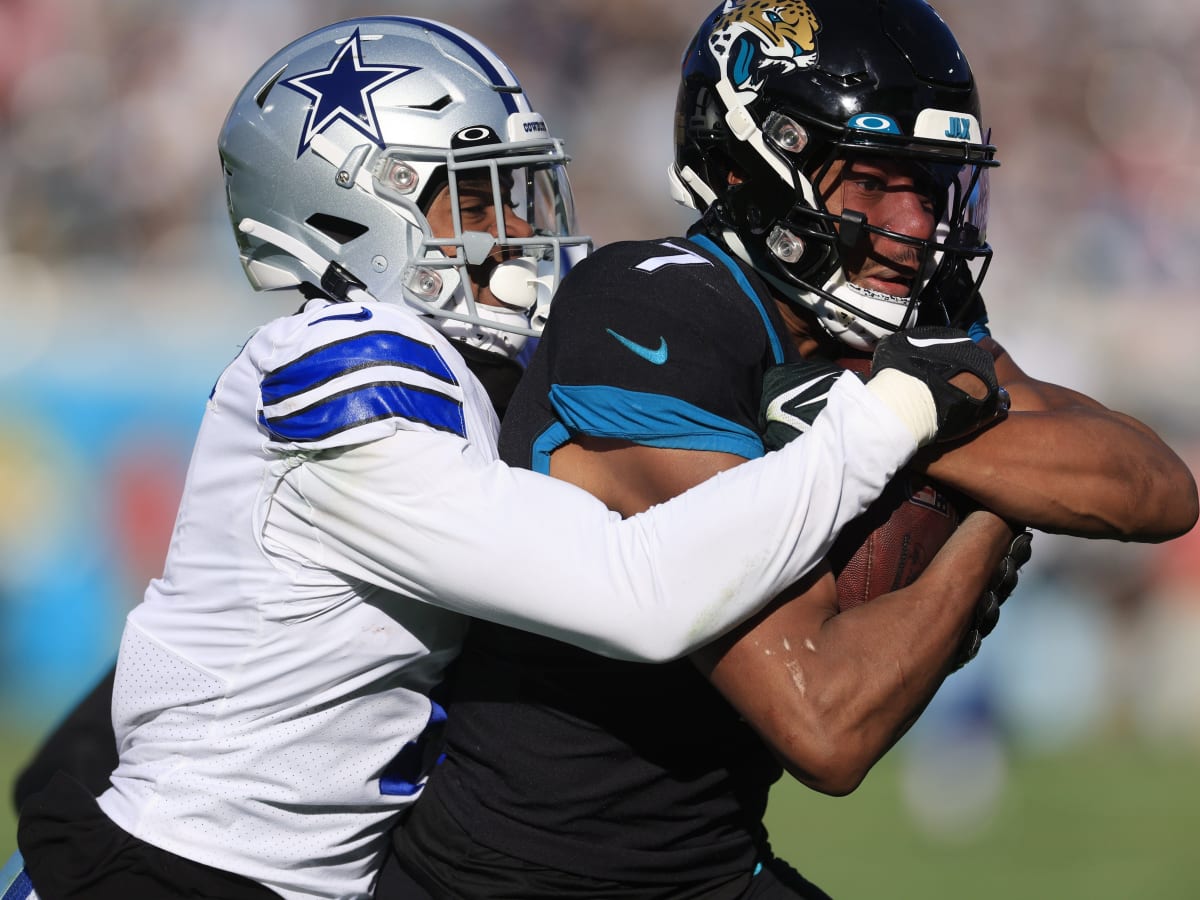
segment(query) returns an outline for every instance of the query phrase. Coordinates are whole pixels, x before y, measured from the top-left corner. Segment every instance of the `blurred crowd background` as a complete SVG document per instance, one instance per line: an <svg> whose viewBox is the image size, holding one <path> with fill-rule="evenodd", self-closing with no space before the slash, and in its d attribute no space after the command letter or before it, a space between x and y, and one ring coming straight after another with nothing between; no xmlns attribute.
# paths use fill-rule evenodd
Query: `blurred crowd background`
<svg viewBox="0 0 1200 900"><path fill-rule="evenodd" d="M583 228L597 243L677 233L690 219L666 194L680 52L715 0L420 0L373 4L319 0L0 0L0 680L0 705L10 727L45 729L107 668L115 654L124 615L160 570L192 441L211 384L253 325L291 309L295 299L254 295L241 274L223 202L215 139L229 104L245 80L274 51L311 28L351 15L382 13L430 16L476 34L507 60L574 158L570 171ZM934 4L955 30L975 70L1003 168L993 174L990 237L997 253L985 290L995 332L1030 373L1074 386L1153 425L1193 466L1200 469L1200 165L1200 5L1169 0L942 1ZM966 734L976 762L964 784L987 791L978 744L1060 750L1103 734L1200 751L1200 534L1152 547L1039 536L1022 583L978 661L953 678L909 743ZM925 809L931 822L954 811Z"/></svg>

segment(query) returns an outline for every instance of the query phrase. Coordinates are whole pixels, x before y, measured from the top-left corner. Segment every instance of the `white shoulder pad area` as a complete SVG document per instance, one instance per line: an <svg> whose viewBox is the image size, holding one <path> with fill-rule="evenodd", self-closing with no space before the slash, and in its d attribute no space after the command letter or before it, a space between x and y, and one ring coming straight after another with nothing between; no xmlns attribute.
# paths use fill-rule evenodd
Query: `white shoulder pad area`
<svg viewBox="0 0 1200 900"><path fill-rule="evenodd" d="M259 376L259 422L280 449L318 450L355 445L380 439L401 430L436 431L467 438L469 417L464 408L465 384L473 378L458 353L433 329L406 308L377 302L334 302L315 300L294 316L277 320L259 332L247 347Z"/></svg>

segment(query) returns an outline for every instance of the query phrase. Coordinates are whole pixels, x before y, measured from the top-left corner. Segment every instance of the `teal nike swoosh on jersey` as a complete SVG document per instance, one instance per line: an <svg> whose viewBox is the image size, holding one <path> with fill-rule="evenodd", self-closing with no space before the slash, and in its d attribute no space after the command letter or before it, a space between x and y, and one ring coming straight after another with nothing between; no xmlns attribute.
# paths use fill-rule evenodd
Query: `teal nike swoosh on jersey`
<svg viewBox="0 0 1200 900"><path fill-rule="evenodd" d="M623 345L640 357L654 365L662 365L666 363L668 358L668 347L665 338L660 336L660 343L658 349L652 349L629 339L611 329L606 329L607 332Z"/></svg>

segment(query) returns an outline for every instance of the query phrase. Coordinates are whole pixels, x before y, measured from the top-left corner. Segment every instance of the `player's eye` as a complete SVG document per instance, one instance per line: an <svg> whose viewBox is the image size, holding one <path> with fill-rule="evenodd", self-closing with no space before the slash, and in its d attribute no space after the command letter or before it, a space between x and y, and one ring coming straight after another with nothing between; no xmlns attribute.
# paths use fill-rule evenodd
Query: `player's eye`
<svg viewBox="0 0 1200 900"><path fill-rule="evenodd" d="M887 188L887 184L883 179L862 173L851 175L847 180L847 184L862 194L874 194L884 192Z"/></svg>
<svg viewBox="0 0 1200 900"><path fill-rule="evenodd" d="M460 203L460 212L463 218L479 219L484 218L491 207L491 203L486 203L481 200L471 200Z"/></svg>

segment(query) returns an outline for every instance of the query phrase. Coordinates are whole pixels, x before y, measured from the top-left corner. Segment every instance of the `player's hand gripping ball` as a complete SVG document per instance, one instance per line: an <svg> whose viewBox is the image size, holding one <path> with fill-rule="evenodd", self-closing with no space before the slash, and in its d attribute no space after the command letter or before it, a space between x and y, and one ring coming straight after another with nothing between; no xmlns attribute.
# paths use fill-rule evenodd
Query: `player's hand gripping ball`
<svg viewBox="0 0 1200 900"><path fill-rule="evenodd" d="M956 662L956 668L960 668L976 656L982 641L996 627L1001 607L1017 585L1019 569L1031 558L1032 531L1022 529L1017 532L1006 553L997 566L990 583L977 604L973 626L964 641Z"/></svg>
<svg viewBox="0 0 1200 900"><path fill-rule="evenodd" d="M908 586L919 576L960 523L967 510L966 500L926 477L902 470L868 509L841 532L828 557L837 582L839 609L847 610L889 592ZM849 356L834 363L816 358L773 368L765 375L761 411L766 448L776 449L806 431L823 408L832 382L848 368L864 379L870 374L871 359L863 356ZM1017 534L977 607L975 621L955 664L960 666L975 656L982 638L993 630L1002 604L1016 586L1018 569L1029 559L1031 534L1023 530Z"/></svg>

